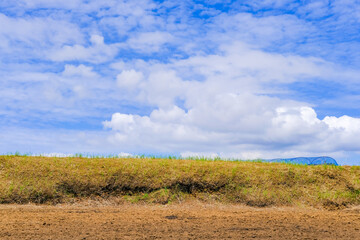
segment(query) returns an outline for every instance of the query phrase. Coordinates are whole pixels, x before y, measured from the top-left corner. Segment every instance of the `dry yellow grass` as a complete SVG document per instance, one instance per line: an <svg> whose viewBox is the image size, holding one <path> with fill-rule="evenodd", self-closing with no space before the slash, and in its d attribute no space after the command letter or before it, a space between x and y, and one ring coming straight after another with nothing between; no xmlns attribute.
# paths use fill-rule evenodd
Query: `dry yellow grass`
<svg viewBox="0 0 360 240"><path fill-rule="evenodd" d="M352 205L360 205L360 167L354 166L308 166L277 163L246 162L240 161L211 161L139 158L80 158L72 157L64 158L52 157L0 156L0 203L55 203L66 202L76 199L117 197L123 201L157 203L165 204L195 198L202 201L229 203L240 203L255 206L293 206L300 205L331 208L340 208Z"/></svg>

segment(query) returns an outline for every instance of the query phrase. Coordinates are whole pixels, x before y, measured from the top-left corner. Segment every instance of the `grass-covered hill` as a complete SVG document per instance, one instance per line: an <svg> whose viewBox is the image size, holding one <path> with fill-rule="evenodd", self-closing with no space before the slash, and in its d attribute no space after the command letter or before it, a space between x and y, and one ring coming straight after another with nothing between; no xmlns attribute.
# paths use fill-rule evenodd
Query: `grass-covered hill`
<svg viewBox="0 0 360 240"><path fill-rule="evenodd" d="M193 199L209 202L236 203L262 207L267 206L306 206L323 207L332 209L360 204L360 166L311 166L243 161L157 159L147 158L94 158L72 157L62 158L54 157L0 156L0 203L58 203L91 198L96 199L104 199L115 197L122 201L156 203L164 204Z"/></svg>

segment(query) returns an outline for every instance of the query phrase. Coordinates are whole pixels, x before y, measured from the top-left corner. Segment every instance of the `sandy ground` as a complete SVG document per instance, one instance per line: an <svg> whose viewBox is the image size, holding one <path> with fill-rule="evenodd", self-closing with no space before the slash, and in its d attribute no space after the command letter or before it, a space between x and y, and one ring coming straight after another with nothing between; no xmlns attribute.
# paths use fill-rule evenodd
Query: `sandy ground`
<svg viewBox="0 0 360 240"><path fill-rule="evenodd" d="M252 208L243 206L223 205L212 205L196 203L163 206L159 205L129 205L109 206L73 205L51 206L19 205L0 205L0 239L252 239L337 239L360 239L360 208L332 211L298 208Z"/></svg>

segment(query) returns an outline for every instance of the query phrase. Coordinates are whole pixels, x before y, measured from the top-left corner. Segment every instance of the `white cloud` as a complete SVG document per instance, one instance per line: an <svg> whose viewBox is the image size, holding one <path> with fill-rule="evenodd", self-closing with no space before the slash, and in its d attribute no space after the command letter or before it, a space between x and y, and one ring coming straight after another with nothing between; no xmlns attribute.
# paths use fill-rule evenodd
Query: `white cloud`
<svg viewBox="0 0 360 240"><path fill-rule="evenodd" d="M180 100L184 101L187 108L204 105L215 99L219 101L233 101L231 94L239 95L243 99L237 101L244 101L248 95L284 92L282 85L299 81L306 81L310 78L326 78L336 80L345 72L337 69L331 64L320 59L308 57L301 57L293 55L286 56L274 53L268 53L238 42L234 44L222 47L222 52L216 55L195 56L182 60L173 61L168 64L154 63L149 63L142 61L117 64L120 69L141 69L145 79L135 86L140 94L132 96L134 98L145 103L162 107L170 107ZM350 79L350 74L345 76ZM220 93L225 95L218 96ZM355 71L352 76L356 75ZM259 95L258 99L262 99Z"/></svg>
<svg viewBox="0 0 360 240"><path fill-rule="evenodd" d="M77 66L66 64L63 72L63 76L75 76L92 77L97 77L98 75L93 71L92 67L88 67L82 64L81 64L78 66Z"/></svg>
<svg viewBox="0 0 360 240"><path fill-rule="evenodd" d="M8 17L4 14L0 14L0 33L2 37L5 37L11 40L21 41L26 43L31 42L44 43L48 44L50 40L50 44L65 44L63 43L82 41L82 35L76 25L69 23L65 21L54 20L50 18L16 18Z"/></svg>
<svg viewBox="0 0 360 240"><path fill-rule="evenodd" d="M280 151L301 153L306 155L320 153L332 153L347 149L359 149L360 127L353 127L351 132L338 130L334 131L334 125L344 126L343 116L339 118L331 117L334 121L329 125L327 118L323 120L318 119L313 109L309 107L275 109L270 118L250 114L242 111L242 117L234 121L228 121L226 126L223 121L218 121L218 115L210 115L204 122L209 122L211 126L198 125L192 115L191 110L187 113L175 106L168 111L162 109L156 110L148 117L128 114L115 113L111 120L104 122L104 126L110 128L116 132L110 139L113 144L117 144L135 151L139 148L163 151L195 152L200 151L207 153L214 151L223 152L222 156L226 156L232 152L244 157L261 157L273 155ZM254 120L258 123L253 125L245 119ZM360 119L350 118L350 121L359 123ZM240 126L239 122L245 124ZM269 148L275 149L271 152Z"/></svg>
<svg viewBox="0 0 360 240"><path fill-rule="evenodd" d="M173 106L173 107L167 110L161 109L157 109L151 112L150 118L154 120L155 121L165 123L176 123L181 122L186 114L184 110L176 106Z"/></svg>
<svg viewBox="0 0 360 240"><path fill-rule="evenodd" d="M309 23L293 15L288 15L286 14L257 17L249 13L239 13L234 15L228 14L222 14L214 18L214 23L209 25L210 29L208 35L213 42L230 44L235 40L257 45L259 47L264 47L273 46L274 43L281 44L284 49L289 45L293 47L292 42L301 39L305 36L310 35L316 35L316 28Z"/></svg>
<svg viewBox="0 0 360 240"><path fill-rule="evenodd" d="M137 87L141 87L141 92L138 97L140 99L148 103L148 104L152 104L160 106L172 106L173 102L174 102L175 98L184 95L187 84L180 79L177 75L176 72L168 69L160 69L158 70L154 69L149 75L146 82L145 82Z"/></svg>
<svg viewBox="0 0 360 240"><path fill-rule="evenodd" d="M355 0L348 0L344 1L338 0L331 3L332 10L331 8L332 12L339 16L337 20L342 23L345 22L356 20L358 22L360 22L360 15L359 10L360 12L360 7L357 1Z"/></svg>
<svg viewBox="0 0 360 240"><path fill-rule="evenodd" d="M49 56L49 59L53 61L79 61L79 60L92 63L99 63L106 62L113 59L115 55L116 55L118 51L118 47L114 44L108 45L104 43L104 37L97 35L92 35L90 39L91 45L92 46L86 47L82 45L75 45L71 46L67 45L58 50L53 51Z"/></svg>
<svg viewBox="0 0 360 240"><path fill-rule="evenodd" d="M47 58L43 55L50 49L60 47L64 44L74 44L83 42L83 35L79 29L78 26L63 20L54 20L48 17L44 18L35 17L31 18L13 18L0 13L0 48L3 54L9 59L9 55L12 58L17 58L21 55L21 58L38 58L42 59Z"/></svg>
<svg viewBox="0 0 360 240"><path fill-rule="evenodd" d="M152 10L159 6L151 1L145 0L118 1L105 5L100 12L96 9L95 9L102 18L99 22L99 25L109 31L115 32L117 34L121 37L123 37L133 33L140 32L146 32L158 30L159 26L161 28L164 24L164 20L161 16L156 16ZM137 28L137 31L132 31Z"/></svg>
<svg viewBox="0 0 360 240"><path fill-rule="evenodd" d="M92 9L94 9L98 10L101 6L104 10L102 10L100 15L112 16L116 15L125 16L133 16L140 17L144 16L148 14L147 11L150 11L158 6L157 5L156 3L150 0L124 0L120 1L104 1L90 2L88 5L92 7Z"/></svg>
<svg viewBox="0 0 360 240"><path fill-rule="evenodd" d="M133 37L128 40L127 43L128 45L125 47L129 47L141 52L145 52L147 53L152 52L156 52L161 50L161 46L174 40L173 36L169 33L167 32L163 32L157 31L155 32L144 32L140 33Z"/></svg>
<svg viewBox="0 0 360 240"><path fill-rule="evenodd" d="M109 102L114 103L117 97L116 92L111 90L117 88L112 78L108 78L100 75L92 66L82 64L76 65L66 64L63 69L55 73L51 71L40 71L35 68L27 68L21 69L21 64L17 72L11 71L0 71L0 75L3 76L0 82L0 95L2 96L3 106L2 110L7 112L7 121L19 121L23 118L29 119L40 118L35 124L43 122L47 125L51 123L55 118L57 122L62 121L67 121L74 122L74 118L77 118L81 116L86 117L86 121L95 116L103 116L99 109L109 106ZM101 129L101 120L98 125ZM18 109L15 114L13 109Z"/></svg>
<svg viewBox="0 0 360 240"><path fill-rule="evenodd" d="M126 89L132 89L136 87L143 79L143 74L140 72L136 72L136 71L132 69L130 70L125 70L118 74L116 80L117 78L117 83L118 87Z"/></svg>
<svg viewBox="0 0 360 240"><path fill-rule="evenodd" d="M115 129L114 130L122 132L127 132L132 130L134 128L131 126L135 124L135 122L134 118L139 116L136 116L126 114L116 113L112 115L112 119L109 123L109 121L105 121L103 125L107 128Z"/></svg>
<svg viewBox="0 0 360 240"><path fill-rule="evenodd" d="M109 139L111 143L136 151L143 149L159 151L176 151L182 153L192 152L211 153L216 152L223 156L258 157L271 156L282 153L307 155L312 154L337 153L346 147L353 149L360 149L360 144L349 143L349 139L358 139L355 134L349 135L339 127L354 126L360 119L340 117L328 117L322 120L318 118L316 113L310 104L258 94L276 92L275 84L285 84L298 81L305 81L309 78L331 78L336 73L332 64L317 58L308 58L291 55L287 56L266 52L238 43L231 46L224 46L221 55L196 56L183 60L172 61L168 64L142 64L142 70L146 73L140 83L136 85L138 91L132 96L137 100L152 104L158 107L147 116L118 113L113 114L111 120L103 123L105 127L113 130L113 135ZM360 132L360 127L355 127L351 132ZM122 61L121 68L128 68L127 64ZM179 98L183 103L183 107L178 104ZM132 67L138 66L130 63Z"/></svg>
<svg viewBox="0 0 360 240"><path fill-rule="evenodd" d="M346 116L338 117L340 118L332 117L328 117L330 116L325 117L323 121L331 128L334 129L338 129L343 130L347 132L358 133L356 132L360 131L360 119L358 118L354 118L344 115Z"/></svg>
<svg viewBox="0 0 360 240"><path fill-rule="evenodd" d="M70 10L76 12L81 12L86 13L97 12L98 15L114 15L118 14L123 15L127 15L131 14L136 15L140 15L144 13L144 9L150 9L156 6L152 1L146 0L119 0L115 1L111 0L103 1L97 1L75 0L70 1L52 0L17 0L10 3L5 3L4 6L15 6L24 9L45 9L66 10Z"/></svg>
<svg viewBox="0 0 360 240"><path fill-rule="evenodd" d="M320 18L325 16L329 14L330 12L329 6L329 2L328 0L324 0L322 1L310 2L310 3L297 9L297 13L302 14L306 16L306 18Z"/></svg>
<svg viewBox="0 0 360 240"><path fill-rule="evenodd" d="M77 8L82 2L82 0L63 1L57 0L27 0L25 1L19 1L21 2L28 8L55 8L72 9Z"/></svg>
<svg viewBox="0 0 360 240"><path fill-rule="evenodd" d="M290 0L250 0L248 1L244 1L251 6L256 9L269 8L278 8L285 7L288 5L292 5L294 1Z"/></svg>

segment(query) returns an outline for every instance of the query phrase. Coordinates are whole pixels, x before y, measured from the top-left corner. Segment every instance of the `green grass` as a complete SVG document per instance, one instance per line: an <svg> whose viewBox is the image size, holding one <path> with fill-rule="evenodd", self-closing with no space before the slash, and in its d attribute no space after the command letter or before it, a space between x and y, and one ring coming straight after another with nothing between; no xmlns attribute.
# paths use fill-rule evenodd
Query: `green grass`
<svg viewBox="0 0 360 240"><path fill-rule="evenodd" d="M16 154L12 155L0 156L0 203L49 203L53 204L72 201L76 199L101 198L117 197L123 201L167 204L192 199L208 202L236 203L259 207L270 206L308 206L332 208L339 208L360 204L360 167L351 166L315 166L295 165L279 163L265 163L258 161L223 161L219 159L211 160L200 158L196 160L191 159L185 160L168 157L161 159L153 157L122 158L80 157L82 156L61 158L57 157L35 157Z"/></svg>

